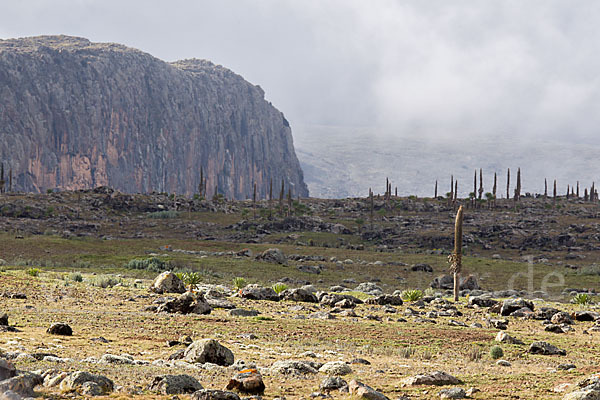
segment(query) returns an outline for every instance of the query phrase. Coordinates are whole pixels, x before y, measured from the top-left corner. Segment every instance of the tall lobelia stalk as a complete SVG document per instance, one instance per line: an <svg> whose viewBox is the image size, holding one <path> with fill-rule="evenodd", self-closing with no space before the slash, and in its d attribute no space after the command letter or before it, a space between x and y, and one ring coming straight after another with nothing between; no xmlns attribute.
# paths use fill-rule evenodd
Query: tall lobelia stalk
<svg viewBox="0 0 600 400"><path fill-rule="evenodd" d="M507 200L510 199L510 168L508 168L507 173L507 179L506 192Z"/></svg>
<svg viewBox="0 0 600 400"><path fill-rule="evenodd" d="M482 174L482 170L480 167L479 174L479 180L478 199L481 200L482 200L482 196L484 191L483 186L483 179Z"/></svg>
<svg viewBox="0 0 600 400"><path fill-rule="evenodd" d="M452 254L448 256L448 261L450 265L450 270L453 274L454 282L454 301L458 303L459 291L459 286L460 274L462 266L462 235L463 213L463 206L461 205L458 210L456 217L455 224L455 229L454 233L455 237L454 244L454 250Z"/></svg>

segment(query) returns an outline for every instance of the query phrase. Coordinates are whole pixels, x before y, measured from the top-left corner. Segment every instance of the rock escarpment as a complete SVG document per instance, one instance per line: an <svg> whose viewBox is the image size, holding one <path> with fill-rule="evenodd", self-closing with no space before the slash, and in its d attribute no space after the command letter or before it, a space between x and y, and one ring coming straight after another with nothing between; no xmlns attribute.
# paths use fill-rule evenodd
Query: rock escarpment
<svg viewBox="0 0 600 400"><path fill-rule="evenodd" d="M274 195L278 194L282 178L293 195L308 196L308 191L294 150L290 126L283 114L265 100L263 90L223 67L201 60L189 60L166 63L146 53L116 44L92 43L86 39L64 36L44 36L0 41L0 156L7 173L12 168L13 190L42 192L49 188L80 189L108 185L125 192L163 191L190 194L197 193L202 169L208 196L216 190L230 198L250 198L255 181L260 198L266 196L272 178Z"/></svg>

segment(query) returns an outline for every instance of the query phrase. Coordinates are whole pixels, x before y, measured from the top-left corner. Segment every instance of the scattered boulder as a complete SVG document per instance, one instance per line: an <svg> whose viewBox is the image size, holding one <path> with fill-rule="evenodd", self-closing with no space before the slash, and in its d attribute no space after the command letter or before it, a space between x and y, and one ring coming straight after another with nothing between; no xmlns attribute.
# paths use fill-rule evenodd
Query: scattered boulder
<svg viewBox="0 0 600 400"><path fill-rule="evenodd" d="M158 306L156 312L178 313L183 314L211 314L212 308L205 299L202 293L185 292L175 299L168 300Z"/></svg>
<svg viewBox="0 0 600 400"><path fill-rule="evenodd" d="M8 320L8 316L5 312L4 314L0 315L0 326L7 326L9 325Z"/></svg>
<svg viewBox="0 0 600 400"><path fill-rule="evenodd" d="M563 400L596 400L600 399L600 374L595 374L577 383L576 390L570 393L566 394L563 398Z"/></svg>
<svg viewBox="0 0 600 400"><path fill-rule="evenodd" d="M354 308L358 304L362 304L363 301L353 296L344 294L334 293L321 293L317 296L321 304L332 306L336 306L336 304L344 300L349 300L344 308Z"/></svg>
<svg viewBox="0 0 600 400"><path fill-rule="evenodd" d="M134 364L134 362L133 357L129 356L122 356L110 354L105 354L100 358L99 362L101 363L108 364L113 364L130 365Z"/></svg>
<svg viewBox="0 0 600 400"><path fill-rule="evenodd" d="M295 289L287 289L283 291L279 294L280 299L285 300L291 301L302 302L317 303L318 299L316 295L312 293L307 290L300 288Z"/></svg>
<svg viewBox="0 0 600 400"><path fill-rule="evenodd" d="M263 287L259 285L255 284L250 284L243 288L240 293L241 297L253 300L262 300L279 301L280 299L276 292L272 288L268 287Z"/></svg>
<svg viewBox="0 0 600 400"><path fill-rule="evenodd" d="M202 385L194 378L188 375L182 374L180 375L163 375L155 377L149 386L148 389L152 391L167 395L174 394L182 394L193 393L199 390L203 389Z"/></svg>
<svg viewBox="0 0 600 400"><path fill-rule="evenodd" d="M533 302L520 298L515 299L508 299L503 302L500 314L503 316L509 316L514 312L526 308L531 312L535 311L534 310L534 306Z"/></svg>
<svg viewBox="0 0 600 400"><path fill-rule="evenodd" d="M431 273L433 272L433 268L428 264L422 263L416 263L418 264L414 264L411 268L411 271L416 272L420 271L421 272L427 272Z"/></svg>
<svg viewBox="0 0 600 400"><path fill-rule="evenodd" d="M193 363L211 363L223 366L231 366L234 362L234 355L230 350L213 339L202 339L204 340L195 341L186 348L183 359L188 362Z"/></svg>
<svg viewBox="0 0 600 400"><path fill-rule="evenodd" d="M312 274L320 274L322 271L322 267L318 265L300 265L296 268L301 272Z"/></svg>
<svg viewBox="0 0 600 400"><path fill-rule="evenodd" d="M315 374L317 373L317 369L313 367L310 363L302 361L277 361L271 366L270 370L274 373L285 375L290 375L288 374L296 375Z"/></svg>
<svg viewBox="0 0 600 400"><path fill-rule="evenodd" d="M352 380L348 385L349 393L354 396L361 399L374 400L389 400L388 397L379 392L367 385L360 382L356 380Z"/></svg>
<svg viewBox="0 0 600 400"><path fill-rule="evenodd" d="M244 369L235 375L231 379L226 387L227 390L231 390L233 389L246 394L257 394L261 395L264 393L265 387L261 374L255 369Z"/></svg>
<svg viewBox="0 0 600 400"><path fill-rule="evenodd" d="M383 294L383 292L382 288L377 285L376 283L372 282L365 282L360 284L353 290L375 296L378 296Z"/></svg>
<svg viewBox="0 0 600 400"><path fill-rule="evenodd" d="M33 373L25 372L21 372L20 374L5 380L0 381L0 394L9 391L13 392L20 396L25 397L34 397L34 390L35 386L43 384L43 380L42 376Z"/></svg>
<svg viewBox="0 0 600 400"><path fill-rule="evenodd" d="M410 377L404 380L403 383L404 386L425 385L452 385L459 384L462 382L450 374L441 371L435 371L428 374L423 374Z"/></svg>
<svg viewBox="0 0 600 400"><path fill-rule="evenodd" d="M497 304L498 304L498 301L486 296L474 296L469 298L468 303L470 305L475 305L481 307L492 307Z"/></svg>
<svg viewBox="0 0 600 400"><path fill-rule="evenodd" d="M238 308L229 311L229 315L231 316L244 317L252 317L260 315L260 314L261 313L256 310L249 310Z"/></svg>
<svg viewBox="0 0 600 400"><path fill-rule="evenodd" d="M495 341L503 343L513 344L522 345L524 344L524 342L509 335L505 332L501 331L495 336Z"/></svg>
<svg viewBox="0 0 600 400"><path fill-rule="evenodd" d="M331 361L333 362L328 362L323 365L318 371L330 375L339 376L346 375L352 373L352 369L344 362L340 361Z"/></svg>
<svg viewBox="0 0 600 400"><path fill-rule="evenodd" d="M503 320L497 319L488 319L487 322L489 327L502 330L507 330L508 320L504 319Z"/></svg>
<svg viewBox="0 0 600 400"><path fill-rule="evenodd" d="M318 388L322 391L326 391L326 392L334 390L339 390L343 388L348 388L348 383L343 379L337 376L333 377L329 377L323 380Z"/></svg>
<svg viewBox="0 0 600 400"><path fill-rule="evenodd" d="M501 359L497 361L496 360L496 365L506 367L510 367L511 365L511 363L510 362L506 360Z"/></svg>
<svg viewBox="0 0 600 400"><path fill-rule="evenodd" d="M547 342L541 341L537 341L532 343L528 351L528 352L532 354L553 355L566 355L566 351L558 348L554 346Z"/></svg>
<svg viewBox="0 0 600 400"><path fill-rule="evenodd" d="M466 393L464 389L460 388L447 388L449 389L444 389L440 391L440 398L445 399L462 399L466 397Z"/></svg>
<svg viewBox="0 0 600 400"><path fill-rule="evenodd" d="M16 376L17 372L15 368L11 363L6 360L2 358L0 358L0 381L2 381Z"/></svg>
<svg viewBox="0 0 600 400"><path fill-rule="evenodd" d="M574 314L574 319L577 321L594 321L598 319L600 319L600 313L589 311L576 311Z"/></svg>
<svg viewBox="0 0 600 400"><path fill-rule="evenodd" d="M114 390L114 384L110 379L101 375L92 374L84 371L76 371L69 375L60 382L60 389L66 392L81 391L83 385L87 382L93 382L100 388L101 394L108 394Z"/></svg>
<svg viewBox="0 0 600 400"><path fill-rule="evenodd" d="M264 251L260 254L256 256L256 259L262 261L281 264L285 264L287 260L284 254L280 249L276 248L271 248Z"/></svg>
<svg viewBox="0 0 600 400"><path fill-rule="evenodd" d="M544 328L545 331L555 333L562 334L560 333L565 333L565 331L562 327L562 326L554 324L550 323L552 324L547 324Z"/></svg>
<svg viewBox="0 0 600 400"><path fill-rule="evenodd" d="M71 327L67 324L63 323L53 323L47 330L46 332L50 334L57 335L68 336L72 336L73 332Z"/></svg>
<svg viewBox="0 0 600 400"><path fill-rule="evenodd" d="M571 324L574 322L573 321L569 313L565 312L557 312L550 319L552 323L557 325L566 324Z"/></svg>
<svg viewBox="0 0 600 400"><path fill-rule="evenodd" d="M201 389L201 390L194 392L191 397L191 400L240 400L240 397L236 394L232 392L219 390L215 390Z"/></svg>
<svg viewBox="0 0 600 400"><path fill-rule="evenodd" d="M184 283L171 271L166 271L157 276L150 288L151 291L159 294L168 293L183 293L186 291Z"/></svg>
<svg viewBox="0 0 600 400"><path fill-rule="evenodd" d="M403 301L401 298L401 296L397 295L384 294L379 296L378 296L367 299L366 302L367 304L386 305L394 305L398 306L403 305Z"/></svg>

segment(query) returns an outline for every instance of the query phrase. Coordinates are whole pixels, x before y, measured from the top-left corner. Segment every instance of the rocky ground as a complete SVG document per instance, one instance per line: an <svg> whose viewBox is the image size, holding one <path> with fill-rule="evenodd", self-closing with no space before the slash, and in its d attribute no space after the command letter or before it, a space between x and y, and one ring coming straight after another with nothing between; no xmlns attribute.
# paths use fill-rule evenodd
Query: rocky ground
<svg viewBox="0 0 600 400"><path fill-rule="evenodd" d="M30 195L14 194L0 196L2 269L0 275L0 394L0 398L41 396L59 399L83 396L230 399L258 396L265 398L364 398L369 399L504 398L592 399L600 396L598 344L600 310L593 303L600 276L596 267L597 205L578 199L522 199L520 204L498 202L492 209L485 203L466 209L464 271L460 302L450 302L446 257L451 247L454 207L441 199L375 199L372 219L368 199L294 201L290 215L277 204L197 200L165 195L125 195L103 188L92 191ZM580 304L570 302L576 295Z"/></svg>

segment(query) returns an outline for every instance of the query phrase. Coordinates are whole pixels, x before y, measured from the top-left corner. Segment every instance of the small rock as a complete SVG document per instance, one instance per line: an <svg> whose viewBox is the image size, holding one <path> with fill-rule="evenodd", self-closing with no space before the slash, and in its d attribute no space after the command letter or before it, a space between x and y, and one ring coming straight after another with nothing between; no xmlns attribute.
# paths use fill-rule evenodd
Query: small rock
<svg viewBox="0 0 600 400"><path fill-rule="evenodd" d="M511 363L505 360L501 360L503 359L496 361L496 365L507 367L510 367L511 365Z"/></svg>

